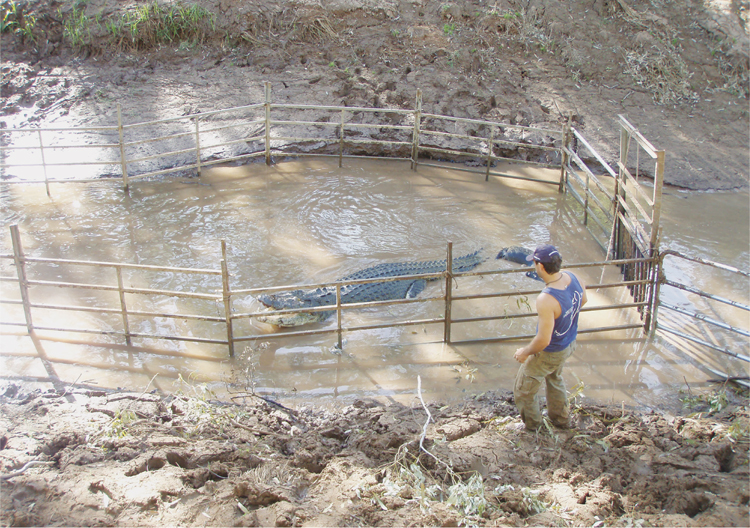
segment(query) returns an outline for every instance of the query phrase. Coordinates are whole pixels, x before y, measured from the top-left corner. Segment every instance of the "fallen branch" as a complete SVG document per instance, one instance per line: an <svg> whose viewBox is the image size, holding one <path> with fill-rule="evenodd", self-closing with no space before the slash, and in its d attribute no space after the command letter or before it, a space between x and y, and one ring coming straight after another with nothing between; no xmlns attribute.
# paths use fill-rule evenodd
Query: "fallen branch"
<svg viewBox="0 0 750 528"><path fill-rule="evenodd" d="M432 420L432 416L422 397L421 390L421 376L418 376L418 396L427 415L427 421L425 422L419 444L420 450L424 452L433 458L438 462L444 465L449 471L452 475L452 467L447 463L443 461L438 458L424 447L423 443L425 439L428 425Z"/></svg>
<svg viewBox="0 0 750 528"><path fill-rule="evenodd" d="M271 431L265 430L258 430L242 424L233 419L229 419L230 423L235 426L242 429L246 430L254 434L259 435L270 435L275 434Z"/></svg>

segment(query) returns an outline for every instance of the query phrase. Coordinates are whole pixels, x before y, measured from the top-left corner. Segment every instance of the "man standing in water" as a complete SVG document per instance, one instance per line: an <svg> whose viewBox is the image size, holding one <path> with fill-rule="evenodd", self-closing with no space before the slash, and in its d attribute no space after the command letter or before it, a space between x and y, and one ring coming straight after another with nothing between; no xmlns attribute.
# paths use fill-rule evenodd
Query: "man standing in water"
<svg viewBox="0 0 750 528"><path fill-rule="evenodd" d="M580 308L587 302L585 287L573 273L561 271L562 257L553 245L541 245L526 259L534 262L535 271L547 284L536 300L538 316L537 333L529 345L517 349L513 357L521 363L514 385L514 400L527 430L536 430L543 425L537 395L542 383L546 381L546 394L549 419L557 428L569 428L569 406L564 381L561 375L565 361L575 350Z"/></svg>

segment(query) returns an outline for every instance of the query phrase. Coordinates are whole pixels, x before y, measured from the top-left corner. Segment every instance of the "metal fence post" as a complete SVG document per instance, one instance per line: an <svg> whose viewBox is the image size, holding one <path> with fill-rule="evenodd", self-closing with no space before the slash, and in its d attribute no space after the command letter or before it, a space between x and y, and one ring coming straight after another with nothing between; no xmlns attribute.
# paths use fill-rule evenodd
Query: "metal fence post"
<svg viewBox="0 0 750 528"><path fill-rule="evenodd" d="M569 156L567 152L570 146L572 119L572 113L568 111L568 118L565 124L563 125L561 143L562 143L561 156L561 163L560 180L558 188L559 193L565 193L565 185L567 177L567 166L569 163Z"/></svg>
<svg viewBox="0 0 750 528"><path fill-rule="evenodd" d="M127 167L127 163L125 151L124 138L124 132L121 111L121 104L117 103L118 130L119 140L119 144L121 159L121 168L124 190L128 192L129 186L129 181Z"/></svg>
<svg viewBox="0 0 750 528"><path fill-rule="evenodd" d="M342 109L341 112L340 133L339 148L339 168L343 167L342 166L343 155L344 145L344 130L345 110Z"/></svg>
<svg viewBox="0 0 750 528"><path fill-rule="evenodd" d="M651 249L658 248L658 242L660 218L661 214L662 196L663 185L665 166L665 151L661 150L656 152L657 157L654 184L652 216L651 235Z"/></svg>
<svg viewBox="0 0 750 528"><path fill-rule="evenodd" d="M660 301L660 295L663 270L663 262L665 255L660 253L657 248L657 250L654 256L654 263L652 273L652 305L650 321L650 325L647 330L650 337L653 337L656 331L658 324L658 309Z"/></svg>
<svg viewBox="0 0 750 528"><path fill-rule="evenodd" d="M487 164L486 168L485 181L489 181L489 175L493 158L494 129L491 125L490 129L489 144L487 160L486 162Z"/></svg>
<svg viewBox="0 0 750 528"><path fill-rule="evenodd" d="M50 197L50 191L47 171L42 137L42 131L38 129L39 148L40 146L40 154L42 162L44 178L45 182L46 190L48 197Z"/></svg>
<svg viewBox="0 0 750 528"><path fill-rule="evenodd" d="M452 304L452 283L453 279L452 270L452 242L448 242L447 249L445 295L445 313L444 336L444 342L449 345L451 341L451 326Z"/></svg>
<svg viewBox="0 0 750 528"><path fill-rule="evenodd" d="M271 165L270 142L271 105L271 83L267 80L265 83L265 157L266 165Z"/></svg>
<svg viewBox="0 0 750 528"><path fill-rule="evenodd" d="M197 117L194 119L195 123L195 129L196 151L196 155L197 173L199 177L201 174L201 155L200 151L201 147L200 147L199 124L199 118Z"/></svg>
<svg viewBox="0 0 750 528"><path fill-rule="evenodd" d="M128 316L124 288L124 284L122 276L122 266L117 265L116 268L116 272L118 284L118 289L121 307L121 311L127 346L132 346L131 334L130 333Z"/></svg>
<svg viewBox="0 0 750 528"><path fill-rule="evenodd" d="M417 89L416 98L416 107L414 115L413 145L412 152L412 159L411 166L412 170L416 171L418 162L419 140L422 106L422 93L421 89Z"/></svg>
<svg viewBox="0 0 750 528"><path fill-rule="evenodd" d="M336 299L337 321L337 332L338 338L337 345L340 350L343 349L342 330L342 316L341 293L341 285L336 283Z"/></svg>
<svg viewBox="0 0 750 528"><path fill-rule="evenodd" d="M226 327L228 348L230 357L234 357L235 353L234 346L233 330L230 286L229 281L229 276L227 264L226 245L226 241L221 239L221 244L222 258L221 262L222 280L222 288Z"/></svg>
<svg viewBox="0 0 750 528"><path fill-rule="evenodd" d="M586 172L585 177L585 188L584 207L584 211L583 224L588 225L589 202L590 188L590 179L589 174L590 173Z"/></svg>
<svg viewBox="0 0 750 528"><path fill-rule="evenodd" d="M33 325L31 311L31 304L29 299L28 286L25 267L25 259L19 232L18 224L10 225L11 236L15 263L22 301L28 334L33 334Z"/></svg>

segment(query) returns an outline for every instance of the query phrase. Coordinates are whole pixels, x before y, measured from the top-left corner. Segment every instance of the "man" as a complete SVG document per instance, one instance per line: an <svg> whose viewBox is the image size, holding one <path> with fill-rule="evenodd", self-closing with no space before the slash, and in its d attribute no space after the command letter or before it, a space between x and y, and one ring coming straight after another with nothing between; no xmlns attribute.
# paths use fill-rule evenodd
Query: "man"
<svg viewBox="0 0 750 528"><path fill-rule="evenodd" d="M546 285L536 300L538 319L537 333L528 345L517 349L513 357L522 364L518 372L514 387L514 399L527 430L536 430L543 424L537 396L542 382L546 382L548 416L555 427L569 428L569 406L564 382L561 376L565 360L574 353L578 327L578 318L581 307L587 302L585 287L573 273L561 271L562 257L555 247L547 244L537 247L533 254L527 257L527 261L533 261L536 272Z"/></svg>

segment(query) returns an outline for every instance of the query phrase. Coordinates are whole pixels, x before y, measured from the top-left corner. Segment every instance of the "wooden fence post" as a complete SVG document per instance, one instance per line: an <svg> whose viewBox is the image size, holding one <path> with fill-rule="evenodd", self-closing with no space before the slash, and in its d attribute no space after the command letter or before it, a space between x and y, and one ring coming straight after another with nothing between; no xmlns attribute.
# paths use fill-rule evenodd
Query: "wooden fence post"
<svg viewBox="0 0 750 528"><path fill-rule="evenodd" d="M127 192L129 188L129 182L124 142L124 134L121 111L121 104L117 103L118 130L119 138L119 145L121 157L121 168L124 190Z"/></svg>
<svg viewBox="0 0 750 528"><path fill-rule="evenodd" d="M28 334L33 334L33 326L26 273L25 266L25 259L19 232L18 224L10 225L11 236L15 263L26 323Z"/></svg>
<svg viewBox="0 0 750 528"><path fill-rule="evenodd" d="M118 289L121 307L121 311L127 346L132 346L131 334L130 333L128 316L124 288L124 284L122 276L122 266L117 265L116 268L116 272L118 284Z"/></svg>
<svg viewBox="0 0 750 528"><path fill-rule="evenodd" d="M222 278L222 287L226 326L228 347L230 357L234 357L235 353L234 346L233 330L230 286L229 281L229 276L227 264L226 245L226 241L221 239L221 244L222 258L221 262Z"/></svg>
<svg viewBox="0 0 750 528"><path fill-rule="evenodd" d="M444 343L450 344L451 340L451 326L452 304L452 283L453 279L452 270L452 242L448 242L447 248L445 294L445 308L444 339Z"/></svg>
<svg viewBox="0 0 750 528"><path fill-rule="evenodd" d="M412 170L416 171L418 162L419 138L421 122L422 102L422 93L421 89L417 89L416 98L416 107L414 115L413 145L412 152L412 159L411 166Z"/></svg>
<svg viewBox="0 0 750 528"><path fill-rule="evenodd" d="M268 81L265 82L265 157L266 165L271 166L270 141L271 106L271 83Z"/></svg>

